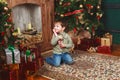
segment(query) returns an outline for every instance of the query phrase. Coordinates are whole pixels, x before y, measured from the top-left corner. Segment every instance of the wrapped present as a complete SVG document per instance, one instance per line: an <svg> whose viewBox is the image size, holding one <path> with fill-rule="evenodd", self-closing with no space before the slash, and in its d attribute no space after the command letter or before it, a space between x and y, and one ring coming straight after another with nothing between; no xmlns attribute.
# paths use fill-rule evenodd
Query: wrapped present
<svg viewBox="0 0 120 80"><path fill-rule="evenodd" d="M36 72L39 68L39 64L38 66L37 60L33 60L35 61L29 62L27 64L27 70L29 70L31 72Z"/></svg>
<svg viewBox="0 0 120 80"><path fill-rule="evenodd" d="M111 39L110 40L110 45L112 45L112 35L110 33L106 33L104 37L107 38Z"/></svg>
<svg viewBox="0 0 120 80"><path fill-rule="evenodd" d="M12 47L8 47L10 48L5 49L6 56L6 60L7 64L20 63L20 51L19 50Z"/></svg>
<svg viewBox="0 0 120 80"><path fill-rule="evenodd" d="M97 52L100 53L108 54L111 53L111 48L108 46L98 46L97 48Z"/></svg>
<svg viewBox="0 0 120 80"><path fill-rule="evenodd" d="M31 47L30 50L32 55L33 53L34 57L34 58L38 58L40 56L40 52L37 47Z"/></svg>
<svg viewBox="0 0 120 80"><path fill-rule="evenodd" d="M34 80L34 75L28 75L27 78L27 80Z"/></svg>
<svg viewBox="0 0 120 80"><path fill-rule="evenodd" d="M110 38L101 38L101 46L111 46Z"/></svg>
<svg viewBox="0 0 120 80"><path fill-rule="evenodd" d="M1 70L0 76L3 76L1 77L2 79L0 80L19 80L18 77L19 77L18 74L18 70L3 70L2 72Z"/></svg>
<svg viewBox="0 0 120 80"><path fill-rule="evenodd" d="M9 69L10 70L18 70L19 68L19 64L10 64L8 65Z"/></svg>

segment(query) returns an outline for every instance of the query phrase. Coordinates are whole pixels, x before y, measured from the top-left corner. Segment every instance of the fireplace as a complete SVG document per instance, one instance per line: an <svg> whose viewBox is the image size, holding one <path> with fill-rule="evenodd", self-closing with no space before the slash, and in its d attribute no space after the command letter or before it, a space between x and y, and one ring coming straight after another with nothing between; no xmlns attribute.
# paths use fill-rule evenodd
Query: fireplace
<svg viewBox="0 0 120 80"><path fill-rule="evenodd" d="M9 8L13 9L12 10L12 18L15 25L14 26L15 29L19 28L21 32L22 33L27 30L27 29L32 28L36 30L37 30L37 34L42 33L42 42L38 44L41 46L41 51L45 51L53 48L52 47L50 44L50 42L52 35L52 30L54 19L54 0L7 0Z"/></svg>
<svg viewBox="0 0 120 80"><path fill-rule="evenodd" d="M25 4L18 5L12 8L12 12L13 18L14 27L16 30L19 26L21 32L23 33L23 32L28 30L29 29L33 29L37 31L37 33L43 32L42 31L42 20L41 11L41 7L39 5L27 3Z"/></svg>

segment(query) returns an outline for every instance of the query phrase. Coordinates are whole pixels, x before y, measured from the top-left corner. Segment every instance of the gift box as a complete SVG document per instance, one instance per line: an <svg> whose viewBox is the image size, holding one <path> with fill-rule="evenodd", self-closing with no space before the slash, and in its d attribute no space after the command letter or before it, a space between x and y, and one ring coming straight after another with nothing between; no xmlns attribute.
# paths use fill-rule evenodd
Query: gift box
<svg viewBox="0 0 120 80"><path fill-rule="evenodd" d="M22 70L18 70L19 72L19 80L26 80L26 71Z"/></svg>
<svg viewBox="0 0 120 80"><path fill-rule="evenodd" d="M7 48L6 50L5 48L6 60L7 64L9 64L20 63L20 51L17 49L15 49L11 50Z"/></svg>
<svg viewBox="0 0 120 80"><path fill-rule="evenodd" d="M18 75L18 70L3 70L2 72L1 70L0 77L1 75L1 80L19 80Z"/></svg>
<svg viewBox="0 0 120 80"><path fill-rule="evenodd" d="M101 38L101 46L111 46L110 38Z"/></svg>
<svg viewBox="0 0 120 80"><path fill-rule="evenodd" d="M111 48L108 46L98 46L97 48L97 52L100 53L108 54L111 53Z"/></svg>
<svg viewBox="0 0 120 80"><path fill-rule="evenodd" d="M85 51L89 49L91 47L95 47L100 46L101 42L101 39L99 38L94 38L90 39L81 39L81 43L74 48L78 49L83 50Z"/></svg>
<svg viewBox="0 0 120 80"><path fill-rule="evenodd" d="M8 65L9 69L10 70L18 70L19 68L19 64L10 64Z"/></svg>
<svg viewBox="0 0 120 80"><path fill-rule="evenodd" d="M27 70L29 70L31 72L36 72L39 68L39 64L38 66L37 60L33 60L35 61L29 62L27 64Z"/></svg>
<svg viewBox="0 0 120 80"><path fill-rule="evenodd" d="M37 47L32 47L31 49L30 47L31 54L34 54L34 58L36 58L40 57L40 52Z"/></svg>
<svg viewBox="0 0 120 80"><path fill-rule="evenodd" d="M27 79L25 80L34 80L34 77L36 76L32 75L27 75Z"/></svg>
<svg viewBox="0 0 120 80"><path fill-rule="evenodd" d="M112 38L113 38L111 34L110 33L106 33L104 37L107 38L111 39L110 40L110 45L112 45Z"/></svg>

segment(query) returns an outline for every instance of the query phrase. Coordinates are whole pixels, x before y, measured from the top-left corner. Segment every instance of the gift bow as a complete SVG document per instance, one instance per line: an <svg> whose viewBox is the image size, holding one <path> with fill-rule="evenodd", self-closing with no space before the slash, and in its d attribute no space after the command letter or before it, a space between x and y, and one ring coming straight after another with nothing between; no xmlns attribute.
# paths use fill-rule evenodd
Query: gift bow
<svg viewBox="0 0 120 80"><path fill-rule="evenodd" d="M29 56L31 54L30 50L26 50L26 56Z"/></svg>
<svg viewBox="0 0 120 80"><path fill-rule="evenodd" d="M14 64L15 62L14 51L15 48L13 47L15 46L9 45L8 48L12 53L12 60Z"/></svg>

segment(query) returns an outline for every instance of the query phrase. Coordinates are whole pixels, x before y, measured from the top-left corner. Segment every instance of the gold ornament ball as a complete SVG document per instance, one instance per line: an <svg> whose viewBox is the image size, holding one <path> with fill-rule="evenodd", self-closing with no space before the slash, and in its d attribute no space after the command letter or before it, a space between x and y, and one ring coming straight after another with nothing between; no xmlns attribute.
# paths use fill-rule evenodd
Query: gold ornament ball
<svg viewBox="0 0 120 80"><path fill-rule="evenodd" d="M89 27L85 28L88 30L89 30Z"/></svg>
<svg viewBox="0 0 120 80"><path fill-rule="evenodd" d="M91 9L95 8L93 7L95 6L91 6Z"/></svg>
<svg viewBox="0 0 120 80"><path fill-rule="evenodd" d="M6 7L4 7L4 10L8 11L8 8Z"/></svg>
<svg viewBox="0 0 120 80"><path fill-rule="evenodd" d="M93 15L95 13L90 13L90 15Z"/></svg>
<svg viewBox="0 0 120 80"><path fill-rule="evenodd" d="M98 4L97 9L100 9L100 6Z"/></svg>
<svg viewBox="0 0 120 80"><path fill-rule="evenodd" d="M10 16L10 14L7 15Z"/></svg>
<svg viewBox="0 0 120 80"><path fill-rule="evenodd" d="M64 15L62 14L59 16L64 17Z"/></svg>
<svg viewBox="0 0 120 80"><path fill-rule="evenodd" d="M83 8L83 6L84 5L80 4L80 8Z"/></svg>
<svg viewBox="0 0 120 80"><path fill-rule="evenodd" d="M60 5L62 5L62 2L59 2Z"/></svg>

